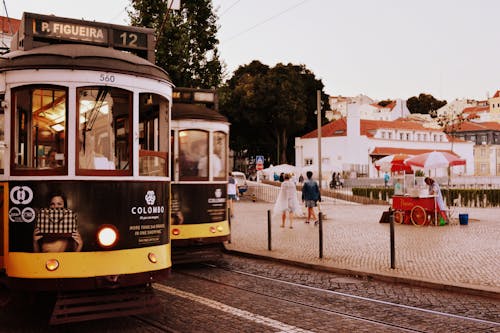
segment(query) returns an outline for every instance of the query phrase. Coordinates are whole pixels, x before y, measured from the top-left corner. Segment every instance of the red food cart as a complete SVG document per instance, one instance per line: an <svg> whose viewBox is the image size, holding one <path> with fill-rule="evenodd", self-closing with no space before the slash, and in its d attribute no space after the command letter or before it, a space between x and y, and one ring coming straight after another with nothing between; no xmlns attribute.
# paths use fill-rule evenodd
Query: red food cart
<svg viewBox="0 0 500 333"><path fill-rule="evenodd" d="M413 224L419 226L434 224L437 224L439 209L436 202L436 196L432 195L420 196L411 196L407 194L405 195L394 195L392 198L392 209L394 212L394 222L401 224Z"/></svg>

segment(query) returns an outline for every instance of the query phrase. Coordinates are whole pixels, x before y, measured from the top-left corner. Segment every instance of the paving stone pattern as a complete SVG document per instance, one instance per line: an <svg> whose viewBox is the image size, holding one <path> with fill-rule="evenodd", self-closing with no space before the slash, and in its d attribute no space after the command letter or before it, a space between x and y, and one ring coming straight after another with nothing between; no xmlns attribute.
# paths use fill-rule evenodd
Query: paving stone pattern
<svg viewBox="0 0 500 333"><path fill-rule="evenodd" d="M416 282L433 284L440 286L482 291L496 295L500 294L500 208L463 208L457 213L466 213L470 216L468 225L461 225L457 223L451 225L418 227L411 225L395 225L395 269L390 268L390 226L386 223L378 223L383 211L387 210L388 206L354 204L336 200L329 200L321 204L321 208L326 217L323 223L323 258L319 259L319 238L318 227L304 223L304 217L294 218L293 229L280 228L281 217L272 215L271 242L272 250L268 251L267 211L272 209L273 203L259 201L241 200L236 202L232 221L232 242L225 247L230 250L322 267L384 278L406 280Z"/></svg>

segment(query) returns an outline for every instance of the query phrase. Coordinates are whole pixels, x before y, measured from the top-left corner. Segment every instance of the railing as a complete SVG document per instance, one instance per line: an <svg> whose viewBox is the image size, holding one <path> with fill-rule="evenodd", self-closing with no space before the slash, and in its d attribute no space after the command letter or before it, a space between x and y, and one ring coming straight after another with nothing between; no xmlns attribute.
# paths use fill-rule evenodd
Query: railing
<svg viewBox="0 0 500 333"><path fill-rule="evenodd" d="M245 195L255 196L259 200L270 202L275 202L277 198L280 189L281 183L276 181L272 181L252 182L248 181L248 190ZM340 200L354 202L362 204L387 204L387 202L378 197L361 196L353 195L351 188L340 188L338 189L322 189L321 192L322 197L327 197ZM299 198L302 185L298 183L297 188Z"/></svg>
<svg viewBox="0 0 500 333"><path fill-rule="evenodd" d="M445 200L450 206L475 207L496 207L500 206L500 188L497 184L479 186L471 183L468 187L452 186L448 189L446 185L441 186L443 196ZM362 204L374 204L385 205L390 203L393 192L392 186L384 187L384 185L372 184L368 186L362 186L355 188L346 187L335 189L327 189L323 188L321 191L322 197L328 197L333 199L354 202ZM275 202L278 195L281 183L273 181L251 182L249 180L247 193L259 200L270 202ZM301 184L297 184L297 194L300 199Z"/></svg>

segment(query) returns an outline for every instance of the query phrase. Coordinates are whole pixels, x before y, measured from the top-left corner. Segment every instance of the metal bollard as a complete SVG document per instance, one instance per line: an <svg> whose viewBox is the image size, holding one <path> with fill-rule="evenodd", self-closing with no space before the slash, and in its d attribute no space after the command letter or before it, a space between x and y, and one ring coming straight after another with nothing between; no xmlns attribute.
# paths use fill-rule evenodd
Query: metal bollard
<svg viewBox="0 0 500 333"><path fill-rule="evenodd" d="M230 236L228 242L230 245L231 241L231 209L229 208L227 208L228 226L229 224Z"/></svg>
<svg viewBox="0 0 500 333"><path fill-rule="evenodd" d="M269 209L267 212L268 231L268 250L270 251L272 250L271 243L271 212Z"/></svg>
<svg viewBox="0 0 500 333"><path fill-rule="evenodd" d="M395 249L394 221L394 216L392 213L389 217L390 227L390 261L391 269L395 269Z"/></svg>
<svg viewBox="0 0 500 333"><path fill-rule="evenodd" d="M323 229L322 224L323 216L322 212L319 212L318 216L319 228L319 257L320 259L323 258Z"/></svg>

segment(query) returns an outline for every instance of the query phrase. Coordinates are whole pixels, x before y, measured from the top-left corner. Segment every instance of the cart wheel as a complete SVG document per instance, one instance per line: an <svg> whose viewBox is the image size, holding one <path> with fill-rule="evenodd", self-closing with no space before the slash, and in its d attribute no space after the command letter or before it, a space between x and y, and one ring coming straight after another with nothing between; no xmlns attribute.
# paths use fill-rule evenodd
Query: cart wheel
<svg viewBox="0 0 500 333"><path fill-rule="evenodd" d="M402 224L404 221L404 211L400 210L398 210L393 213L394 222L400 224Z"/></svg>
<svg viewBox="0 0 500 333"><path fill-rule="evenodd" d="M418 226L422 226L426 224L427 220L427 214L424 208L420 206L414 206L411 211L410 217L413 224Z"/></svg>

